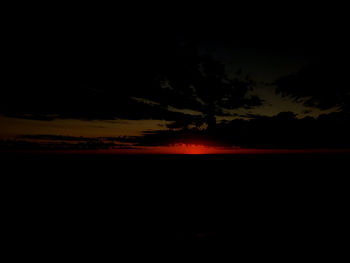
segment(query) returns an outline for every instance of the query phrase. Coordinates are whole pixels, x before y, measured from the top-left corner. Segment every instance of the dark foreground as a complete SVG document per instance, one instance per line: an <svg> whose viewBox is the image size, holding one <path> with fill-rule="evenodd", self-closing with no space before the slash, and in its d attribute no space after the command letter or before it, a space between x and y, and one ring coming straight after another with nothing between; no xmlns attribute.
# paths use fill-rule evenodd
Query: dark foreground
<svg viewBox="0 0 350 263"><path fill-rule="evenodd" d="M194 260L220 262L227 257L241 261L256 259L282 262L292 259L330 259L334 261L346 254L349 231L349 192L348 173L349 154L287 155L158 156L78 155L10 154L2 153L1 157L2 217L1 231L7 249L11 251L13 258L19 257L51 259L95 259L101 261L108 257L122 261L126 256L129 262L139 258L145 260L158 258L165 262L174 259L178 261Z"/></svg>

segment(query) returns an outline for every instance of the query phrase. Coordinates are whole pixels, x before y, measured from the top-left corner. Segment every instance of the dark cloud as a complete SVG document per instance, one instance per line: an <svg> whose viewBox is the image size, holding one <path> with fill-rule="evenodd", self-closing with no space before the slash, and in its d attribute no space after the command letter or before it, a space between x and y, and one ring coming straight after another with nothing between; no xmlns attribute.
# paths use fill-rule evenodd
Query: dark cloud
<svg viewBox="0 0 350 263"><path fill-rule="evenodd" d="M171 121L167 126L171 131L155 131L139 137L122 138L138 145L160 145L184 140L189 141L197 138L236 145L293 145L294 141L302 145L307 145L301 134L310 138L309 145L314 145L319 132L316 128L330 130L324 123L332 123L334 130L332 137L343 128L339 121L333 122L324 117L300 120L292 113L282 113L273 117L266 117L257 110L255 115L247 114L247 120L236 120L215 126L217 116L237 116L229 112L233 109L252 109L264 105L265 101L255 93L257 83L247 74L243 74L246 69L228 72L229 60L240 59L253 67L258 59L276 58L276 65L287 57L313 58L317 61L298 72L276 80L277 92L307 106L322 109L338 108L348 112L350 99L346 65L349 61L346 55L347 45L339 26L333 28L325 27L329 21L316 25L308 22L310 13L306 14L305 19L283 19L285 12L279 18L268 21L267 16L256 22L246 17L239 18L236 10L237 18L214 22L212 15L204 15L200 22L188 24L179 30L167 25L161 26L163 20L156 22L157 26L146 25L146 21L125 24L122 18L112 21L108 18L80 20L76 15L63 19L53 16L28 15L14 20L8 30L9 37L5 37L5 53L9 55L4 73L7 79L0 94L0 114L11 117L47 121L58 119L104 120L122 119L137 120L153 119ZM21 139L54 140L54 138L28 138ZM66 137L65 142L80 140ZM208 131L199 131L207 124ZM238 58L232 55L243 53Z"/></svg>
<svg viewBox="0 0 350 263"><path fill-rule="evenodd" d="M5 115L10 117L48 121L56 119L72 119L95 120L112 120L118 118L136 120L145 119L176 120L184 117L186 114L179 112L170 111L165 107L156 105L152 105L141 101L137 101L129 97L119 95L119 90L108 91L101 89L96 95L93 91L86 89L80 89L73 91L68 88L50 88L48 92L45 89L33 88L26 90L19 88L12 88L11 90L5 91L1 100L0 111Z"/></svg>
<svg viewBox="0 0 350 263"><path fill-rule="evenodd" d="M141 147L156 146L168 146L182 144L188 144L203 145L215 147L231 147L227 143L216 136L216 134L208 134L205 130L190 129L185 130L160 130L145 132L140 136L129 136L119 137L117 140L123 143L130 143L135 146Z"/></svg>
<svg viewBox="0 0 350 263"><path fill-rule="evenodd" d="M350 130L349 120L350 115L343 113L334 113L327 115L322 115L317 118L307 117L301 119L297 117L295 113L291 112L283 112L271 117L263 116L252 116L247 120L242 120L238 119L226 124L220 126L216 136L234 145L238 145L246 147L271 148L275 147L280 148L345 148L350 146L350 137L347 135Z"/></svg>
<svg viewBox="0 0 350 263"><path fill-rule="evenodd" d="M138 146L152 146L169 145L182 143L189 144L201 144L215 146L239 146L247 148L345 148L350 147L350 128L349 121L350 115L347 113L337 112L326 115L321 115L317 118L307 117L300 119L292 112L282 112L272 117L257 115L250 115L248 119L238 119L228 122L223 122L217 125L215 129L210 131L206 130L191 129L179 130L172 130L144 132L142 136L124 137L119 137L118 140L125 143L131 143Z"/></svg>
<svg viewBox="0 0 350 263"><path fill-rule="evenodd" d="M63 142L54 142L56 143L50 142L44 143L35 141L19 140L0 140L0 150L6 150L4 151L13 150L45 150L49 151L64 150L99 150L121 148L119 147L125 148L130 146L120 145L111 142L93 141L73 143Z"/></svg>
<svg viewBox="0 0 350 263"><path fill-rule="evenodd" d="M41 140L48 141L72 141L79 142L84 141L82 142L91 141L98 141L101 139L99 138L92 138L80 136L79 137L75 136L68 136L58 135L40 134L37 134L33 135L23 135L18 137L18 138L23 139Z"/></svg>
<svg viewBox="0 0 350 263"><path fill-rule="evenodd" d="M344 61L339 61L344 58L333 58L314 63L309 65L298 72L280 78L275 83L277 87L276 92L279 94L293 98L296 102L302 102L305 106L317 108L324 110L335 108L348 111L350 108L350 89L349 80L347 74L347 69L344 64Z"/></svg>
<svg viewBox="0 0 350 263"><path fill-rule="evenodd" d="M0 140L0 150L92 150L115 149L130 149L134 146L123 143L118 142L118 138L112 137L83 137L55 135L43 134L37 134L35 135L25 135L19 136L15 139L4 140Z"/></svg>
<svg viewBox="0 0 350 263"><path fill-rule="evenodd" d="M144 131L142 135L138 136L98 137L80 137L43 134L33 135L23 135L14 140L1 141L1 149L27 149L55 150L64 149L68 150L117 149L137 148L151 146L166 146L178 144L194 144L221 147L226 147L239 146L245 148L350 148L350 136L349 113L343 112L336 112L329 114L323 114L316 118L311 117L297 118L296 114L292 112L283 112L271 117L259 115L253 115L245 116L244 119L237 119L220 123L212 130L199 129L194 127L190 127L186 124L174 122L173 126L168 130L164 130Z"/></svg>
<svg viewBox="0 0 350 263"><path fill-rule="evenodd" d="M95 25L89 23L81 25L74 20L58 21L45 17L45 23L41 23L39 19L30 18L24 23L13 23L13 31L17 31L8 38L7 48L11 56L8 61L6 74L9 80L1 93L0 102L0 113L10 117L48 121L55 119L111 120L116 118L131 119L154 119L180 121L186 115L168 110L168 105L178 109L189 109L198 111L207 115L213 115L222 112L222 108L256 107L262 105L262 100L250 93L253 87L252 80L236 77L231 79L226 75L225 66L222 62L214 60L209 54L198 54L199 40L195 36L179 39L179 34L168 29L165 34L162 30L144 31L139 28L133 33L132 29L123 29L116 23L108 24L104 20ZM158 105L153 105L131 99L136 97L154 101Z"/></svg>
<svg viewBox="0 0 350 263"><path fill-rule="evenodd" d="M225 64L209 55L208 54L200 55L195 42L188 41L183 43L183 45L177 49L177 56L164 65L161 76L166 84L159 88L163 89L154 93L145 94L145 96L155 96L152 100L158 100L162 102L166 97L166 103L178 108L185 108L199 111L207 116L206 123L210 123L209 119L221 114L224 109L249 108L261 106L263 102L259 97L251 93L255 84L249 77L237 75L228 76L225 70ZM162 93L166 94L168 92L167 96L159 97Z"/></svg>

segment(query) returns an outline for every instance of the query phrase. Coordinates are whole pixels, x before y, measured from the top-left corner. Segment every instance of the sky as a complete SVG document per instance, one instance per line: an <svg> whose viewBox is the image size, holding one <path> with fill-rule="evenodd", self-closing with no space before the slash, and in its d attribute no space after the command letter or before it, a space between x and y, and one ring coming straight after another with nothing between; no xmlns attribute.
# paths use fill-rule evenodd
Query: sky
<svg viewBox="0 0 350 263"><path fill-rule="evenodd" d="M324 16L299 10L298 16L292 13L285 16L256 16L254 20L248 20L243 16L213 21L209 15L200 16L192 22L158 23L129 21L125 27L115 16L111 15L98 19L76 13L68 14L58 12L35 14L18 12L7 19L5 38L7 68L5 72L7 79L0 98L0 139L2 149L71 150L117 150L121 151L159 147L177 147L183 150L182 145L193 147L213 147L222 149L223 153L228 149L333 148L346 148L350 145L348 136L350 91L347 78L348 50L344 30L343 16L339 15L339 20L327 20Z"/></svg>

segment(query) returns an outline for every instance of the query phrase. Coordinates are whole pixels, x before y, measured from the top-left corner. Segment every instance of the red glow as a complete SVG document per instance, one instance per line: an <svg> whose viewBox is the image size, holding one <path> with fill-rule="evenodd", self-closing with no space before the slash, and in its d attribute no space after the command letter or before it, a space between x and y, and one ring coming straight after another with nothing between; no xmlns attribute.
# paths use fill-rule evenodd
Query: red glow
<svg viewBox="0 0 350 263"><path fill-rule="evenodd" d="M108 150L109 153L124 154L175 154L194 155L227 154L304 154L327 153L339 153L343 152L345 153L350 151L349 149L251 149L235 147L221 147L209 146L193 144L175 144L177 145L164 146L142 147L138 147L131 149L120 149Z"/></svg>
<svg viewBox="0 0 350 263"><path fill-rule="evenodd" d="M137 146L129 148L92 150L39 150L29 151L25 150L21 151L15 151L13 152L34 153L43 153L47 154L51 153L56 154L157 154L200 155L213 154L211 155L222 154L319 154L342 153L350 153L350 149L249 149L245 148L233 147L208 146L196 144L174 144L176 145L164 146L147 146L145 147Z"/></svg>
<svg viewBox="0 0 350 263"><path fill-rule="evenodd" d="M229 147L229 148L209 146L194 144L174 144L176 145L165 146L145 147L141 147L138 149L132 149L128 150L129 153L160 154L187 154L192 155L213 154L227 154L234 153L234 151L238 149L236 148Z"/></svg>
<svg viewBox="0 0 350 263"><path fill-rule="evenodd" d="M231 148L227 149L221 148L202 145L192 144L175 144L177 145L166 146L160 147L162 146L156 147L150 147L153 149L149 149L152 153L156 153L177 154L189 154L193 155L206 154L214 154L227 153L232 151L232 149Z"/></svg>

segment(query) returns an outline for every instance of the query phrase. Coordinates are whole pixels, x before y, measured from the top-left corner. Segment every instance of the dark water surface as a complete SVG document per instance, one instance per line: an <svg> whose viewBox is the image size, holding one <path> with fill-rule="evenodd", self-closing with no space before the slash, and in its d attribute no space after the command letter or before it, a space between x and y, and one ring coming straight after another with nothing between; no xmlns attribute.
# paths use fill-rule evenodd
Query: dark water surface
<svg viewBox="0 0 350 263"><path fill-rule="evenodd" d="M107 256L119 260L126 255L132 261L135 257L148 258L159 258L165 261L193 259L197 260L220 261L228 257L239 260L264 259L275 260L328 258L333 260L347 251L346 239L349 235L349 154L236 155L76 155L1 153L2 219L2 230L5 242L15 257L24 254L30 257L50 259L72 259L93 258L100 260Z"/></svg>

